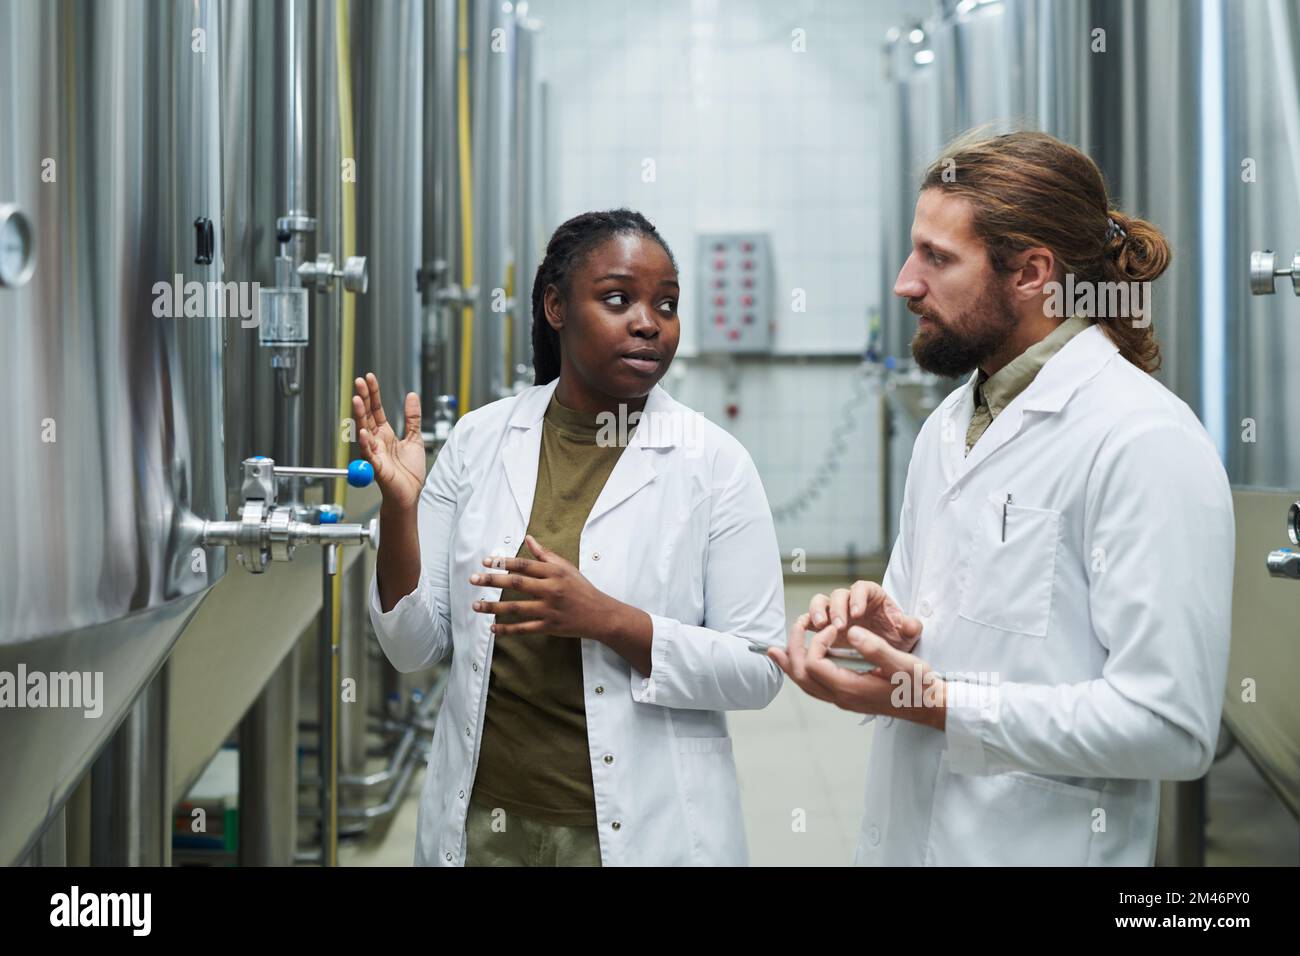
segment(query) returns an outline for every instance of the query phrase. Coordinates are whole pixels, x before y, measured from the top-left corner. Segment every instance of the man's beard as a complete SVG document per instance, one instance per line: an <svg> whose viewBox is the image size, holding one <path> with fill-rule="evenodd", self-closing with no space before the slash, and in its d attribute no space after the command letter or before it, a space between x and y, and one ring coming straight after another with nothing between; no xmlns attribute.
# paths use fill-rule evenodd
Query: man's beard
<svg viewBox="0 0 1300 956"><path fill-rule="evenodd" d="M988 282L980 297L967 312L954 318L938 319L933 313L916 306L909 300L906 307L916 314L930 318L934 324L927 328L918 328L911 343L913 357L921 369L946 377L964 375L983 363L1001 347L1019 323L1005 294L995 279Z"/></svg>

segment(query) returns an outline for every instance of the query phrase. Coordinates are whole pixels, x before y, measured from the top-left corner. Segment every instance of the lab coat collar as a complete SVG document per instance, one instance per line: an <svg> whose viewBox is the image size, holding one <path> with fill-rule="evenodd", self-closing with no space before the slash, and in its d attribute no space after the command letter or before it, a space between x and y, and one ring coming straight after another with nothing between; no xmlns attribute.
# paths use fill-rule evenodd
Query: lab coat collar
<svg viewBox="0 0 1300 956"><path fill-rule="evenodd" d="M1053 414L1061 410L1075 391L1095 375L1119 349L1096 323L1076 335L1045 363L1029 386L994 419L969 454L965 454L966 433L973 413L974 389L978 386L979 370L973 371L964 388L955 391L942 406L944 461L949 482L954 484L1018 434L1029 411Z"/></svg>
<svg viewBox="0 0 1300 956"><path fill-rule="evenodd" d="M589 514L588 523L617 506L654 479L656 473L651 449L676 445L690 426L683 419L692 412L674 401L661 386L655 385L648 395L642 414L642 423L655 423L654 428L638 425ZM558 378L545 385L531 388L519 395L509 421L510 428L502 458L511 492L519 510L519 516L526 524L530 518L535 491L545 411L558 383ZM664 426L674 415L682 420L674 423Z"/></svg>
<svg viewBox="0 0 1300 956"><path fill-rule="evenodd" d="M520 393L508 423L512 429L532 429L543 421L546 410L558 384L558 378L542 386L535 386ZM629 444L644 447L665 447L676 445L679 439L689 432L689 426L679 422L677 427L669 427L661 421L660 427L646 428L637 427ZM684 417L693 413L673 400L661 386L656 384L648 395L642 413L642 419L648 422L666 415L670 412Z"/></svg>

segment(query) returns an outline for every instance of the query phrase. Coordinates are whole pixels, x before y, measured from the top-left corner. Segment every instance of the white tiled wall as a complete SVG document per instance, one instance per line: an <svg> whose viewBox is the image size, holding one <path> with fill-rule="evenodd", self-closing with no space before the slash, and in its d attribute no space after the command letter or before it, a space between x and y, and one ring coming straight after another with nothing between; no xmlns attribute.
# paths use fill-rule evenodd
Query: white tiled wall
<svg viewBox="0 0 1300 956"><path fill-rule="evenodd" d="M529 0L529 14L543 23L537 49L539 78L548 83L550 166L555 172L551 227L580 211L626 205L647 215L672 247L682 272L682 357L696 351L695 235L706 232L767 231L774 241L777 353L858 355L866 345L869 316L879 302L877 146L887 134L877 122L883 33L929 5L925 0L794 2L790 0L665 0L595 4L581 0ZM667 386L676 396L734 431L751 450L775 508L799 492L819 460L852 382L853 371L841 365L781 363L765 370L746 363L740 383L744 411L733 423L723 414L725 385L712 371L692 369L689 378ZM873 392L834 479L801 517L778 524L784 552L798 545L812 554L845 554L851 543L859 554L879 548L878 411ZM791 312L792 291L804 289L806 312ZM654 162L654 181L642 181L646 159ZM801 31L805 52L794 52L795 31Z"/></svg>
<svg viewBox="0 0 1300 956"><path fill-rule="evenodd" d="M733 378L688 362L679 362L663 384L676 398L727 428L744 444L757 464L774 517L784 564L789 572L793 548L800 548L809 558L870 555L883 547L880 465L880 392L874 379L864 379L855 364L818 362L803 364L782 361L770 364L743 363ZM727 414L730 404L737 409L734 419ZM806 502L798 514L792 504Z"/></svg>

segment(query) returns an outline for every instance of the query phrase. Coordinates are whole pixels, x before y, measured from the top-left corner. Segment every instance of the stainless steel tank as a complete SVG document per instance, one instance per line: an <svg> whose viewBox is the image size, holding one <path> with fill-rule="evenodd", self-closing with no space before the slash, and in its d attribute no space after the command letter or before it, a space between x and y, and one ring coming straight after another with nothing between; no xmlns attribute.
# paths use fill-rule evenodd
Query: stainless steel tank
<svg viewBox="0 0 1300 956"><path fill-rule="evenodd" d="M882 228L880 304L883 354L906 360L910 358L910 342L915 331L916 318L892 291L898 272L911 251L911 225L918 187L924 171L937 156L944 142L941 122L938 66L934 63L933 26L929 23L915 22L892 31L886 41L882 128L892 131L882 144L880 206Z"/></svg>
<svg viewBox="0 0 1300 956"><path fill-rule="evenodd" d="M371 289L358 303L356 369L375 371L381 383L386 413L400 436L404 427L403 399L409 390L420 394L423 315L417 281L422 262L424 74L424 5L414 0L398 0L383 4L354 3L352 23L352 75L358 169L358 244L368 257Z"/></svg>
<svg viewBox="0 0 1300 956"><path fill-rule="evenodd" d="M1234 636L1224 720L1290 810L1300 818L1300 708L1290 690L1300 679L1300 658L1296 653L1296 620L1300 610L1300 581L1269 577L1263 569L1268 551L1290 543L1284 530L1289 504L1300 498L1300 407L1294 398L1295 362L1300 353L1300 300L1287 280L1279 281L1274 296L1251 296L1247 268L1251 250L1274 249L1281 263L1289 263L1300 246L1300 8L1281 0L1216 4L1219 20L1211 25L1212 53L1220 58L1222 90L1201 90L1202 98L1221 97L1222 111L1213 141L1219 150L1206 160L1221 170L1221 218L1214 221L1219 231L1207 234L1201 266L1219 280L1205 290L1223 315L1215 372L1221 372L1225 399L1223 430L1237 518L1237 573L1234 594Z"/></svg>
<svg viewBox="0 0 1300 956"><path fill-rule="evenodd" d="M189 515L220 519L226 508L222 437L222 325L206 292L222 278L218 59L221 35L213 2L28 3L0 1L0 130L0 204L14 204L28 217L34 238L34 272L21 288L0 288L0 384L15 439L15 462L0 479L0 525L14 544L0 558L0 672L79 672L103 681L96 717L77 706L5 710L0 720L1 863L12 863L24 855L162 664L174 640L226 566L223 552L199 549ZM162 831L149 835L153 851L161 851ZM195 315L182 305L194 289ZM140 795L156 805L164 794Z"/></svg>

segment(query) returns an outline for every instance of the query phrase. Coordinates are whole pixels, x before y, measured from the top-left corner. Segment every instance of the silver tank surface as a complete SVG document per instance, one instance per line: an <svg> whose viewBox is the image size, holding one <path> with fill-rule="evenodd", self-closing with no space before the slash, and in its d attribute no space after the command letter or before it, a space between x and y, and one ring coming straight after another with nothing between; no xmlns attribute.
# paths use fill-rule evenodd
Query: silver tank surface
<svg viewBox="0 0 1300 956"><path fill-rule="evenodd" d="M222 333L203 285L195 303L204 315L161 315L189 294L184 284L220 280L221 233L217 18L211 2L0 2L0 202L23 210L32 226L34 261L30 281L18 288L0 287L0 393L14 440L13 466L0 470L0 523L11 545L0 552L0 672L91 674L80 700L94 705L0 711L0 864L20 860L154 672L205 593L226 570L223 552L198 549L190 516L225 517L222 435Z"/></svg>

